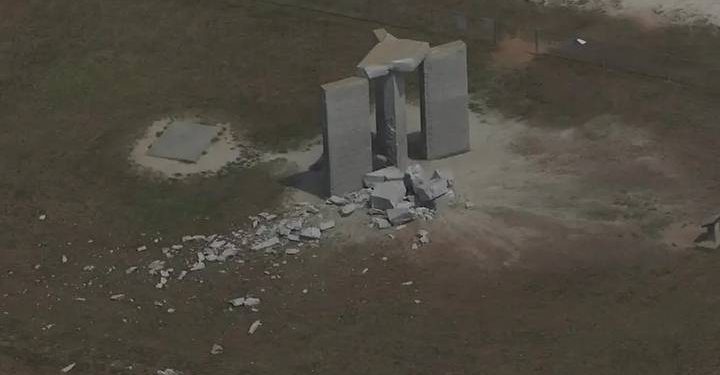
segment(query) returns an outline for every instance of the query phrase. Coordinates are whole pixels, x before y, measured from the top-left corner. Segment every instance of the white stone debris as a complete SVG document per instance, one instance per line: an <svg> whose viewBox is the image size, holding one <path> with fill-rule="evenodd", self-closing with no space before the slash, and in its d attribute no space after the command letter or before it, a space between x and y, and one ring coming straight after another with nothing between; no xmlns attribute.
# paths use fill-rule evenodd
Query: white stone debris
<svg viewBox="0 0 720 375"><path fill-rule="evenodd" d="M387 210L388 219L392 225L400 225L412 221L414 218L412 213L409 208L395 208Z"/></svg>
<svg viewBox="0 0 720 375"><path fill-rule="evenodd" d="M237 307L245 306L246 307L251 307L256 306L260 304L260 300L259 298L249 297L239 297L228 301L232 306Z"/></svg>
<svg viewBox="0 0 720 375"><path fill-rule="evenodd" d="M181 280L187 275L188 271L184 270L182 270L179 275L178 274L177 280Z"/></svg>
<svg viewBox="0 0 720 375"><path fill-rule="evenodd" d="M83 270L89 272L89 271L93 271L95 268L95 266L93 265L88 265L83 267Z"/></svg>
<svg viewBox="0 0 720 375"><path fill-rule="evenodd" d="M130 274L134 272L138 269L138 266L132 266L128 268L125 271L126 274Z"/></svg>
<svg viewBox="0 0 720 375"><path fill-rule="evenodd" d="M341 216L346 217L352 214L358 207L356 204L352 203L345 205L340 208L339 212Z"/></svg>
<svg viewBox="0 0 720 375"><path fill-rule="evenodd" d="M379 229L386 229L391 227L392 225L387 219L380 217L373 217L372 216L371 221L374 226Z"/></svg>
<svg viewBox="0 0 720 375"><path fill-rule="evenodd" d="M404 177L404 173L399 169L395 167L392 166L384 168L365 174L363 179L363 183L365 187L370 188L374 187L378 184L389 181L395 181L397 180L402 181Z"/></svg>
<svg viewBox="0 0 720 375"><path fill-rule="evenodd" d="M149 274L154 275L161 271L165 266L165 261L157 260L155 260L152 262L147 266Z"/></svg>
<svg viewBox="0 0 720 375"><path fill-rule="evenodd" d="M111 295L110 298L111 300L116 301L124 300L125 298L125 294L113 294L115 295Z"/></svg>
<svg viewBox="0 0 720 375"><path fill-rule="evenodd" d="M40 216L39 214L38 220L42 221L46 220L47 216L46 214L41 214Z"/></svg>
<svg viewBox="0 0 720 375"><path fill-rule="evenodd" d="M257 330L262 324L261 320L257 320L253 322L249 328L248 333L249 334L251 335L255 333Z"/></svg>
<svg viewBox="0 0 720 375"><path fill-rule="evenodd" d="M326 204L332 205L341 206L348 204L350 202L345 198L341 197L334 195L327 199Z"/></svg>
<svg viewBox="0 0 720 375"><path fill-rule="evenodd" d="M413 281L405 281L407 282L403 282L402 285L405 286L411 286L413 285Z"/></svg>
<svg viewBox="0 0 720 375"><path fill-rule="evenodd" d="M371 195L371 208L386 210L394 208L398 203L402 202L407 192L405 185L402 181L390 181L376 184Z"/></svg>
<svg viewBox="0 0 720 375"><path fill-rule="evenodd" d="M265 240L257 243L251 247L251 250L255 251L270 248L279 244L280 242L278 237L273 237Z"/></svg>
<svg viewBox="0 0 720 375"><path fill-rule="evenodd" d="M62 368L61 371L63 373L69 373L76 365L76 363L74 362Z"/></svg>
<svg viewBox="0 0 720 375"><path fill-rule="evenodd" d="M419 243L424 245L430 243L429 234L430 233L426 230L418 230L417 234L418 240Z"/></svg>
<svg viewBox="0 0 720 375"><path fill-rule="evenodd" d="M301 238L314 239L320 239L322 235L321 230L320 228L316 227L306 227L301 230L300 234Z"/></svg>
<svg viewBox="0 0 720 375"><path fill-rule="evenodd" d="M300 250L296 248L289 248L285 250L285 254L288 255L296 255L300 253Z"/></svg>
<svg viewBox="0 0 720 375"><path fill-rule="evenodd" d="M213 344L212 349L211 347L210 353L213 355L217 355L222 354L224 349L221 345L217 344Z"/></svg>
<svg viewBox="0 0 720 375"><path fill-rule="evenodd" d="M452 173L448 171L442 170L435 170L432 176L431 175L431 179L436 180L445 180L449 188L454 186L454 177Z"/></svg>
<svg viewBox="0 0 720 375"><path fill-rule="evenodd" d="M183 372L176 370L168 368L163 370L159 370L155 373L158 375L183 375Z"/></svg>
<svg viewBox="0 0 720 375"><path fill-rule="evenodd" d="M330 221L325 221L320 223L319 225L319 229L322 231L326 231L335 227L336 224L334 220L328 220Z"/></svg>
<svg viewBox="0 0 720 375"><path fill-rule="evenodd" d="M142 252L146 250L147 250L147 246L143 246L145 245L141 246L136 249L138 252Z"/></svg>
<svg viewBox="0 0 720 375"><path fill-rule="evenodd" d="M464 204L465 209L470 209L474 208L474 203L470 201L466 201Z"/></svg>

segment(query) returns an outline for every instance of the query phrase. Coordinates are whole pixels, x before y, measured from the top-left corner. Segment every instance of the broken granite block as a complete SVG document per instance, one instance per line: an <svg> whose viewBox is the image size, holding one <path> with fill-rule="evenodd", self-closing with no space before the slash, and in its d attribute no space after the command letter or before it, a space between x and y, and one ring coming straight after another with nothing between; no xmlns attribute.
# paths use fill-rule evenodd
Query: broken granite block
<svg viewBox="0 0 720 375"><path fill-rule="evenodd" d="M387 210L387 217L391 224L396 225L400 225L412 221L414 218L412 214L408 208L395 208Z"/></svg>
<svg viewBox="0 0 720 375"><path fill-rule="evenodd" d="M448 193L448 185L446 180L439 179L432 179L434 180L424 181L420 182L413 185L413 189L415 193L416 199L421 202L427 202L432 201Z"/></svg>
<svg viewBox="0 0 720 375"><path fill-rule="evenodd" d="M372 220L373 225L379 229L386 229L391 227L391 224L387 219L379 217L374 217L370 220Z"/></svg>
<svg viewBox="0 0 720 375"><path fill-rule="evenodd" d="M351 203L341 207L339 211L340 215L344 217L351 215L358 207L356 204Z"/></svg>
<svg viewBox="0 0 720 375"><path fill-rule="evenodd" d="M366 174L363 179L364 185L367 187L373 187L377 184L388 181L403 180L404 174L401 170L394 166L390 166Z"/></svg>
<svg viewBox="0 0 720 375"><path fill-rule="evenodd" d="M449 187L453 187L454 183L454 177L452 173L448 171L442 170L435 170L431 178L431 180L443 180L447 181L448 188Z"/></svg>
<svg viewBox="0 0 720 375"><path fill-rule="evenodd" d="M334 205L341 206L348 204L348 200L342 197L341 197L334 195L333 194L326 202L326 203Z"/></svg>
<svg viewBox="0 0 720 375"><path fill-rule="evenodd" d="M306 227L308 228L303 228L300 233L300 236L304 238L313 239L317 239L321 238L321 232L320 228L316 227Z"/></svg>
<svg viewBox="0 0 720 375"><path fill-rule="evenodd" d="M395 207L395 205L401 202L407 192L405 185L402 181L388 181L376 185L371 195L371 207L374 208L387 210Z"/></svg>
<svg viewBox="0 0 720 375"><path fill-rule="evenodd" d="M335 221L331 220L327 221L326 221L319 224L319 228L321 231L325 231L331 229L335 227Z"/></svg>
<svg viewBox="0 0 720 375"><path fill-rule="evenodd" d="M255 251L264 249L269 248L278 244L279 244L279 240L278 237L273 237L271 238L261 242L257 243L250 248L254 251Z"/></svg>

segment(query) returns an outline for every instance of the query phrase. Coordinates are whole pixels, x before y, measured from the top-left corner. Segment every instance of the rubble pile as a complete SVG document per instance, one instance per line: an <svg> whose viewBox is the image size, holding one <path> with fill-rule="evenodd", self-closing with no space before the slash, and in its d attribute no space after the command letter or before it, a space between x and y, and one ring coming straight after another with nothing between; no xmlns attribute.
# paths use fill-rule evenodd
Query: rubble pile
<svg viewBox="0 0 720 375"><path fill-rule="evenodd" d="M209 263L233 261L241 264L245 262L242 256L248 253L283 254L290 256L299 254L304 246L319 247L319 243L336 225L336 221L325 218L318 207L306 202L300 202L288 207L286 212L275 214L264 212L248 217L250 224L246 229L238 229L225 234L183 236L182 243L162 248L161 252L165 259L155 259L145 266L147 273L157 278L156 289L165 288L171 279L183 280L189 273L204 270ZM342 196L332 196L324 203L336 207L340 218L346 218L361 210L370 218L367 226L381 230L393 228L399 230L407 223L415 220L432 221L436 214L435 201L441 197L454 197L452 174L442 171L436 171L428 178L419 165L413 165L404 173L394 167L388 167L366 174L363 179L365 188ZM429 243L429 232L420 230L412 245L413 250ZM135 266L125 269L127 274L135 272L139 267ZM235 299L236 306L246 303L248 299ZM181 254L185 256L181 261L170 261Z"/></svg>
<svg viewBox="0 0 720 375"><path fill-rule="evenodd" d="M420 165L412 165L404 173L395 167L388 167L368 173L363 178L365 189L348 194L343 197L333 196L326 201L327 204L339 206L339 214L344 217L350 215L360 207L367 208L367 213L370 217L370 225L379 229L386 229L394 226L398 226L418 219L425 220L432 220L436 214L435 201L442 196L454 197L453 187L454 181L450 173L443 171L437 170L428 178Z"/></svg>

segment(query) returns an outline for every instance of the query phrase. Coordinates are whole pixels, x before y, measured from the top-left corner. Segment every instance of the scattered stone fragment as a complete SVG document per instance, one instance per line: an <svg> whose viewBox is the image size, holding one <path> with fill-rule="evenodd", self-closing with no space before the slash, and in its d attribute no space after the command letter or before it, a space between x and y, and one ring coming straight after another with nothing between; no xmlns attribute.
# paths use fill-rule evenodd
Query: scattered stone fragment
<svg viewBox="0 0 720 375"><path fill-rule="evenodd" d="M245 306L250 307L256 306L260 304L260 299L258 298L250 297L246 297L244 303Z"/></svg>
<svg viewBox="0 0 720 375"><path fill-rule="evenodd" d="M177 280L181 280L186 276L188 272L186 270L182 270L177 278Z"/></svg>
<svg viewBox="0 0 720 375"><path fill-rule="evenodd" d="M412 214L408 208L395 208L387 210L387 216L390 223L394 225L398 225L406 223L412 221L414 218Z"/></svg>
<svg viewBox="0 0 720 375"><path fill-rule="evenodd" d="M416 250L418 249L418 245L417 243L413 243L411 247L412 250Z"/></svg>
<svg viewBox="0 0 720 375"><path fill-rule="evenodd" d="M464 206L466 209L470 209L474 208L474 203L470 201L466 201L464 204Z"/></svg>
<svg viewBox="0 0 720 375"><path fill-rule="evenodd" d="M432 179L428 181L422 180L418 181L413 184L413 189L415 193L416 198L420 202L429 202L434 200L448 193L448 185L446 180L438 179Z"/></svg>
<svg viewBox="0 0 720 375"><path fill-rule="evenodd" d="M300 233L300 236L304 238L313 239L320 239L322 235L321 232L320 228L316 227L306 227L308 228L303 228Z"/></svg>
<svg viewBox="0 0 720 375"><path fill-rule="evenodd" d="M371 207L378 209L386 210L394 208L397 204L401 202L407 192L405 185L402 181L388 181L376 185L371 195Z"/></svg>
<svg viewBox="0 0 720 375"><path fill-rule="evenodd" d="M196 271L200 270L205 269L206 266L204 262L196 262L191 266L190 271Z"/></svg>
<svg viewBox="0 0 720 375"><path fill-rule="evenodd" d="M253 335L256 331L262 324L261 320L255 320L257 321L253 322L249 328L248 333L252 335L252 333Z"/></svg>
<svg viewBox="0 0 720 375"><path fill-rule="evenodd" d="M277 237L273 237L271 238L266 240L258 243L252 246L251 249L255 251L264 249L272 247L279 244L279 238Z"/></svg>
<svg viewBox="0 0 720 375"><path fill-rule="evenodd" d="M143 246L145 245L139 247L138 246L137 251L140 252L147 250L147 246Z"/></svg>
<svg viewBox="0 0 720 375"><path fill-rule="evenodd" d="M443 170L435 170L431 178L433 180L444 180L447 184L448 188L453 187L454 183L454 177L451 172Z"/></svg>
<svg viewBox="0 0 720 375"><path fill-rule="evenodd" d="M68 259L66 255L62 255L62 258L61 259L63 264L67 263L68 261Z"/></svg>
<svg viewBox="0 0 720 375"><path fill-rule="evenodd" d="M339 211L339 212L341 216L346 217L352 214L358 207L356 204L353 203L342 206Z"/></svg>
<svg viewBox="0 0 720 375"><path fill-rule="evenodd" d="M331 220L327 221L326 221L319 224L319 228L321 231L325 231L331 229L335 227L335 221Z"/></svg>
<svg viewBox="0 0 720 375"><path fill-rule="evenodd" d="M63 373L67 373L71 371L76 365L76 363L74 362L70 364L61 369L62 374Z"/></svg>
<svg viewBox="0 0 720 375"><path fill-rule="evenodd" d="M261 213L257 215L259 216L266 220L266 221L270 221L276 218L277 216L278 215L271 214L264 212Z"/></svg>
<svg viewBox="0 0 720 375"><path fill-rule="evenodd" d="M418 240L421 244L428 244L430 241L429 236L429 232L426 230L418 230L417 234Z"/></svg>
<svg viewBox="0 0 720 375"><path fill-rule="evenodd" d="M169 369L162 370L158 370L156 374L159 375L183 375L183 372L176 370L168 368Z"/></svg>
<svg viewBox="0 0 720 375"><path fill-rule="evenodd" d="M119 301L125 299L125 294L115 294L110 296L110 299L114 301Z"/></svg>
<svg viewBox="0 0 720 375"><path fill-rule="evenodd" d="M296 248L289 248L285 250L285 254L290 255L296 255L300 253L300 250Z"/></svg>
<svg viewBox="0 0 720 375"><path fill-rule="evenodd" d="M41 214L40 216L39 214L38 220L42 221L46 220L47 216L46 214ZM74 367L74 364L73 365Z"/></svg>
<svg viewBox="0 0 720 375"><path fill-rule="evenodd" d="M328 204L336 205L337 206L341 206L345 205L349 203L347 199L334 195L333 195L325 202Z"/></svg>
<svg viewBox="0 0 720 375"><path fill-rule="evenodd" d="M364 268L361 273L364 274L366 274L369 270L369 268Z"/></svg>
<svg viewBox="0 0 720 375"><path fill-rule="evenodd" d="M163 269L165 265L165 261L157 260L156 260L152 262L147 266L149 274L154 275L161 271Z"/></svg>
<svg viewBox="0 0 720 375"><path fill-rule="evenodd" d="M413 285L413 281L405 281L407 282L403 282L402 285L405 286L411 286Z"/></svg>
<svg viewBox="0 0 720 375"><path fill-rule="evenodd" d="M403 180L404 176L404 172L393 166L383 168L366 174L363 179L363 183L365 187L373 187L378 184L383 182L399 180Z"/></svg>
<svg viewBox="0 0 720 375"><path fill-rule="evenodd" d="M87 271L92 271L96 268L95 267L94 265L88 265L82 268L84 269L82 270Z"/></svg>
<svg viewBox="0 0 720 375"><path fill-rule="evenodd" d="M290 241L296 242L300 242L300 236L295 234L291 234L287 236L287 239Z"/></svg>
<svg viewBox="0 0 720 375"><path fill-rule="evenodd" d="M210 352L213 355L217 355L222 354L224 349L221 345L217 344L213 344L213 345Z"/></svg>
<svg viewBox="0 0 720 375"><path fill-rule="evenodd" d="M371 220L373 225L377 228L380 229L386 229L391 227L392 226L390 222L386 219L381 217L373 217Z"/></svg>

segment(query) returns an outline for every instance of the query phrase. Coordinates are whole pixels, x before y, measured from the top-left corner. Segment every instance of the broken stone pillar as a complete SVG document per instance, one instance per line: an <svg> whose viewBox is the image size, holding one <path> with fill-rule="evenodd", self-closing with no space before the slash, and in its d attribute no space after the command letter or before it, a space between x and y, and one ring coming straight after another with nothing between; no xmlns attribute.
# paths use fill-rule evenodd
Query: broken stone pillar
<svg viewBox="0 0 720 375"><path fill-rule="evenodd" d="M421 124L424 154L425 158L432 160L465 152L470 149L469 140L467 55L466 45L462 40L431 48L425 59L420 70Z"/></svg>
<svg viewBox="0 0 720 375"><path fill-rule="evenodd" d="M407 163L407 142L405 96L405 87L403 73L415 71L422 62L430 48L427 42L396 38L382 29L374 30L378 42L357 66L359 73L363 76L374 80L376 100L376 119L378 142L380 146L379 153L385 156L389 164L404 170Z"/></svg>
<svg viewBox="0 0 720 375"><path fill-rule="evenodd" d="M368 118L370 114L369 99L369 83L367 79L353 77L322 85L322 92L323 112L322 116L325 168L328 195L343 195L353 191L360 190L363 186L362 177L372 170L372 156L371 135L368 124Z"/></svg>
<svg viewBox="0 0 720 375"><path fill-rule="evenodd" d="M387 157L389 163L404 171L407 164L408 155L407 151L406 112L406 105L404 77L398 72L390 72L389 74L375 79L376 117L376 123L378 142L381 146L380 153Z"/></svg>

